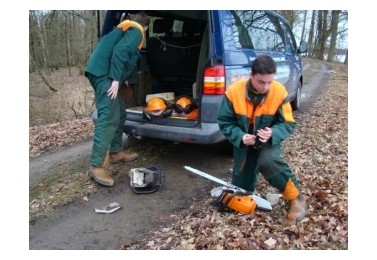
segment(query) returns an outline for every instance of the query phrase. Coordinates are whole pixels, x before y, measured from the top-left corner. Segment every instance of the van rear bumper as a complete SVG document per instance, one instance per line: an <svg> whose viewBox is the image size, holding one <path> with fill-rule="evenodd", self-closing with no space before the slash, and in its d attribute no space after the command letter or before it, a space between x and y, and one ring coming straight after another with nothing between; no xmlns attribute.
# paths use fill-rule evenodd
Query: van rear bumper
<svg viewBox="0 0 377 260"><path fill-rule="evenodd" d="M126 120L124 125L123 130L126 134L133 136L141 136L150 138L159 139L177 142L193 143L202 144L213 144L221 142L225 140L225 138L221 132L219 128L217 123L202 123L200 127L178 127L162 125L131 121Z"/></svg>

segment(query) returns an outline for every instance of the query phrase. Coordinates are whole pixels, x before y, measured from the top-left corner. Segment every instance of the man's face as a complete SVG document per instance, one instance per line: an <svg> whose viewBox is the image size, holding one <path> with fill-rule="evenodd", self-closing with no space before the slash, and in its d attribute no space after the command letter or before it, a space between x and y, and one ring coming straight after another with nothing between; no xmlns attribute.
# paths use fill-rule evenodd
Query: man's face
<svg viewBox="0 0 377 260"><path fill-rule="evenodd" d="M258 93L264 94L265 93L269 90L271 84L274 79L274 74L263 74L265 75L259 74L255 74L251 73L251 81L252 85Z"/></svg>

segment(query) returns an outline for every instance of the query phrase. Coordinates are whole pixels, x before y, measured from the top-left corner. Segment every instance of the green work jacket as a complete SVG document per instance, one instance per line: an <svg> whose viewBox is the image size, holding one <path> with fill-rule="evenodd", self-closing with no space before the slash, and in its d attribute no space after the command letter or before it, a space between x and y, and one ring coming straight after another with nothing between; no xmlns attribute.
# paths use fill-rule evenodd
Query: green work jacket
<svg viewBox="0 0 377 260"><path fill-rule="evenodd" d="M268 142L272 145L278 145L284 140L290 136L296 125L291 108L290 103L287 99L287 92L284 86L277 81L273 81L267 94L263 102L254 107L248 96L247 85L248 80L244 79L234 83L227 89L218 113L217 121L220 129L225 137L233 144L234 148L233 152L235 169L240 169L240 167L246 157L247 148L242 141L242 137L247 133L255 134L257 129L268 127L272 128L272 135Z"/></svg>
<svg viewBox="0 0 377 260"><path fill-rule="evenodd" d="M132 72L134 69L138 59L140 56L140 52L138 47L143 38L143 33L135 27L130 27L125 31L119 28L114 30L102 38L96 47L89 59L86 66L85 71L90 73L95 76L102 76L107 75L112 79L123 83Z"/></svg>

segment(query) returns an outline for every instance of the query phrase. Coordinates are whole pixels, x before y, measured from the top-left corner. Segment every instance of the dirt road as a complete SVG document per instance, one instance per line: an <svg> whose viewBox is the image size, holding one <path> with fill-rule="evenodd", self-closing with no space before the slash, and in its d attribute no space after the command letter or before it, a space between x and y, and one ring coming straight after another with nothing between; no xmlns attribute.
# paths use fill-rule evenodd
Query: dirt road
<svg viewBox="0 0 377 260"><path fill-rule="evenodd" d="M155 140L141 140L138 144L149 148L155 156L150 159L143 158L143 154L135 163L140 167L154 165L160 168L166 176L166 181L156 193L140 195L134 193L130 187L127 172L122 173L117 176L116 185L110 188L100 188L98 192L89 195L87 200L78 200L71 204L62 206L50 217L33 221L29 224L29 249L118 249L122 244L134 241L145 233L163 227L168 224L172 215L189 206L193 199L199 199L203 196L209 196L208 192L215 184L192 174L183 169L183 165L188 165L206 172L218 177L229 179L228 169L232 166L232 159L228 145L223 144L200 146L202 145L176 144ZM29 186L31 187L57 171L53 170L60 164L68 162L76 167L78 172L83 172L87 167L91 146L91 140L50 154L30 159L29 164ZM313 69L309 63L304 63L305 79L303 90L302 109L297 113L305 113L310 107L311 103L321 91L321 87L326 81L329 70L327 66L322 64L319 68ZM123 207L112 214L96 214L93 209L104 206L112 202L117 202ZM124 164L124 169L129 169L129 165Z"/></svg>

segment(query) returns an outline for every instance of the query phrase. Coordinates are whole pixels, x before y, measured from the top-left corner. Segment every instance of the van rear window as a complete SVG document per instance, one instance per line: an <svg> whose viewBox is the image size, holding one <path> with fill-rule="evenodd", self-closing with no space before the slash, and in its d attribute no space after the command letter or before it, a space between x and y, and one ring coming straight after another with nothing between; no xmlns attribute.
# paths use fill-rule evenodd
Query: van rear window
<svg viewBox="0 0 377 260"><path fill-rule="evenodd" d="M278 17L264 11L252 10L235 10L231 12L231 18L234 43L237 48L243 48L259 50L270 51L286 52L286 47L285 34Z"/></svg>

